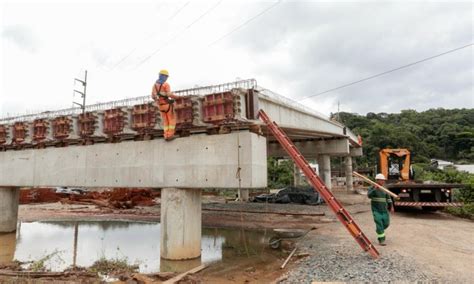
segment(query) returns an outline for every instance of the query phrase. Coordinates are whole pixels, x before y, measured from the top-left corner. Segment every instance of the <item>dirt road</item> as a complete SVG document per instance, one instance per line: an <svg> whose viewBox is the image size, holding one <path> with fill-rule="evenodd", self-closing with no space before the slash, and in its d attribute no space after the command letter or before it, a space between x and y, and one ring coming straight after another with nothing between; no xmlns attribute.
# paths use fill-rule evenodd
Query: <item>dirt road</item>
<svg viewBox="0 0 474 284"><path fill-rule="evenodd" d="M387 246L377 248L381 254L381 259L375 262L363 253L339 222L322 225L316 232L312 232L311 236L302 246L302 250L312 251L314 256L294 266L293 271L289 273L289 283L299 280L309 282L313 280L328 281L403 281L432 280L447 283L473 283L474 277L474 222L456 217L443 213L428 213L420 210L412 209L396 213L392 215L390 228L386 231L387 237ZM372 242L376 243L375 227L370 210L365 212L352 214L356 221ZM320 264L320 259L331 260L334 265L325 272L325 263ZM347 207L349 211L360 210L362 204Z"/></svg>

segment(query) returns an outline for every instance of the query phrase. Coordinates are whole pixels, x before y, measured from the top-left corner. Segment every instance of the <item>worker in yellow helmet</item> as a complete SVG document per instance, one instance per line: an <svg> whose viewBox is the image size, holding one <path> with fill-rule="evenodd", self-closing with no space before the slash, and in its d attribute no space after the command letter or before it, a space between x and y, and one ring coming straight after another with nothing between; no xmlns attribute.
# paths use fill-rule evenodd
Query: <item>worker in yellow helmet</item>
<svg viewBox="0 0 474 284"><path fill-rule="evenodd" d="M174 139L175 130L176 126L176 121L174 107L174 100L180 98L171 92L170 85L166 82L169 76L168 70L161 70L159 73L159 77L153 86L152 91L152 97L160 111L164 132L164 137L167 142Z"/></svg>

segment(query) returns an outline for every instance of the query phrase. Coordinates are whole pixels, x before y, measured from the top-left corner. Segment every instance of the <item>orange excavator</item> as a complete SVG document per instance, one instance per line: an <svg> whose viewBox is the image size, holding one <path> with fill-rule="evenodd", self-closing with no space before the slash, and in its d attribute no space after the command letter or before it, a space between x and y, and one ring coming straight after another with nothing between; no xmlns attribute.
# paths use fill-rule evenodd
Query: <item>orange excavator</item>
<svg viewBox="0 0 474 284"><path fill-rule="evenodd" d="M437 183L425 183L415 180L415 173L411 164L411 155L409 149L382 149L379 153L379 173L382 173L387 179L386 188L399 196L400 200L394 200L395 207L407 206L414 207L421 207L426 211L435 211L448 206L462 206L463 203L453 202L452 195L453 188L462 188L463 184Z"/></svg>

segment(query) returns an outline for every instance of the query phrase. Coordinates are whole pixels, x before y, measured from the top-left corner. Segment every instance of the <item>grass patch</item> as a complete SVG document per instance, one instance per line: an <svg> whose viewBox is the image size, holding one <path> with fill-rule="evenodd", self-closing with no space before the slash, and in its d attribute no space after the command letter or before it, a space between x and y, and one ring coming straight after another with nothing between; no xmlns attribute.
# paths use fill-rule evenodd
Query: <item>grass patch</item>
<svg viewBox="0 0 474 284"><path fill-rule="evenodd" d="M114 272L127 273L131 273L138 272L139 266L137 265L132 265L128 264L128 259L126 258L118 259L120 258L111 259L107 259L103 257L98 260L94 262L92 266L88 270L95 273L108 274Z"/></svg>
<svg viewBox="0 0 474 284"><path fill-rule="evenodd" d="M474 220L474 203L468 203L461 207L449 207L445 208L445 211L453 215L460 217L469 219Z"/></svg>
<svg viewBox="0 0 474 284"><path fill-rule="evenodd" d="M36 261L34 261L28 266L28 270L35 272L43 272L48 271L47 266L46 268L46 263L52 259L54 257L59 255L60 253L61 252L56 250L50 254L47 255Z"/></svg>

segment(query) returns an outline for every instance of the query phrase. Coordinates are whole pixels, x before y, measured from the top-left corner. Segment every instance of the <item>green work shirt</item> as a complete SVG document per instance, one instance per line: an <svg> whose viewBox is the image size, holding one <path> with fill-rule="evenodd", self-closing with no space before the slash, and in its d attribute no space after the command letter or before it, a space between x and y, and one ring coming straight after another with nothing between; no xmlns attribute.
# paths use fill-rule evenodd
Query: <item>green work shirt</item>
<svg viewBox="0 0 474 284"><path fill-rule="evenodd" d="M389 208L391 208L392 204L392 200L388 194L371 186L368 190L368 196L371 200L371 205L372 211L383 212L387 212Z"/></svg>

